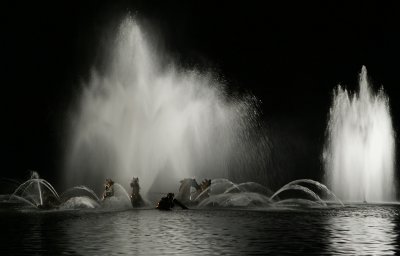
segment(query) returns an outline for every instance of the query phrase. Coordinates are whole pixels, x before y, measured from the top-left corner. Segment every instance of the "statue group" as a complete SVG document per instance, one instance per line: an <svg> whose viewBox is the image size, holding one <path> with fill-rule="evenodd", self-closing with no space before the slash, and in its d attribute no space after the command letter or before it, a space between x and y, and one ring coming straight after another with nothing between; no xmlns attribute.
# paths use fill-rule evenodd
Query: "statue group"
<svg viewBox="0 0 400 256"><path fill-rule="evenodd" d="M170 192L164 197L160 199L156 207L157 209L162 210L169 210L173 209L176 205L184 209L188 209L187 205L193 206L197 204L204 199L209 197L209 192L211 184L211 179L204 179L199 185L194 178L185 178L179 182L181 183L177 197L175 197L175 194ZM134 176L130 183L131 191L130 197L131 203L133 208L142 207L146 205L146 204L141 195L140 192L139 178ZM111 178L107 178L104 185L104 191L102 197L103 201L110 197L114 196L114 182Z"/></svg>

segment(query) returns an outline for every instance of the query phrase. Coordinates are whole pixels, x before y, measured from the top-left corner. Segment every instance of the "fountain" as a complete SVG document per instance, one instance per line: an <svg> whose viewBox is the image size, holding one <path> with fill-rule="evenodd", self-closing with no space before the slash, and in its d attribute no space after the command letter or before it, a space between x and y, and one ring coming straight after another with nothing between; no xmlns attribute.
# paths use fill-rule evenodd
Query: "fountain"
<svg viewBox="0 0 400 256"><path fill-rule="evenodd" d="M269 197L267 197L271 195L269 189L257 183L253 182L248 182L237 184L227 179L220 179L222 178L212 180L211 184L206 191L202 191L210 196L200 201L198 207L226 207L230 208L235 207L268 207L270 203ZM202 198L201 193L198 198Z"/></svg>
<svg viewBox="0 0 400 256"><path fill-rule="evenodd" d="M114 194L113 196L108 198L102 202L102 207L110 209L128 209L132 208L130 197L129 195L122 185L118 183L114 183Z"/></svg>
<svg viewBox="0 0 400 256"><path fill-rule="evenodd" d="M103 179L107 177L122 181L130 180L134 176L140 177L144 196L149 190L155 193L166 192L176 189L176 182L184 177L233 177L237 181L246 181L253 174L252 179L266 178L265 168L269 150L266 138L255 135L260 126L258 122L257 101L254 97L248 96L238 97L228 96L223 83L213 73L183 68L167 58L150 44L149 37L132 17L128 17L122 23L116 38L107 49L107 63L101 71L94 69L88 82L84 85L77 107L71 115L65 166L65 180L68 186L76 184L86 184L94 187Z"/></svg>
<svg viewBox="0 0 400 256"><path fill-rule="evenodd" d="M71 113L65 167L65 180L68 188L60 197L50 184L36 175L17 189L13 197L25 200L35 206L41 206L49 200L42 195L52 194L61 209L98 208L126 209L132 207L130 197L124 187L133 176L139 176L144 196L155 195L157 201L162 194L176 191L178 181L185 177L206 177L210 184L196 194L189 194L192 185L186 187L184 198L199 206L244 207L260 207L296 205L326 206L330 203L343 204L325 185L315 181L303 179L290 182L274 193L268 188L256 182L267 183L267 164L270 147L265 134L260 134L261 126L258 122L257 100L250 96L235 97L228 95L224 85L214 74L180 67L169 59L161 58L159 52L151 46L148 36L133 18L128 17L122 22L115 40L110 45L106 65L101 69L94 69L88 82L84 84L76 109ZM98 186L106 176L123 183L113 185L113 192L102 201L91 188Z"/></svg>
<svg viewBox="0 0 400 256"><path fill-rule="evenodd" d="M70 188L63 192L60 196L63 202L70 198L80 196L85 196L90 198L96 201L96 202L100 202L100 200L98 196L96 195L94 191L90 189L85 186L77 186Z"/></svg>
<svg viewBox="0 0 400 256"><path fill-rule="evenodd" d="M342 201L331 191L323 184L313 180L307 179L301 179L292 181L285 185L274 193L269 199L274 200L278 197L280 201L279 195L285 192L290 191L297 191L304 194L313 201L315 201L320 204L325 206L328 204L326 203L343 205ZM294 200L298 199L307 200L309 201L309 199L303 199L298 197L296 198L291 198L290 200ZM289 199L284 199L287 200Z"/></svg>
<svg viewBox="0 0 400 256"><path fill-rule="evenodd" d="M60 201L60 198L58 194L51 184L45 180L40 178L37 172L32 171L31 178L21 184L14 192L10 197L11 200L18 200L27 203L32 206L37 207L50 207L54 205L58 205Z"/></svg>
<svg viewBox="0 0 400 256"><path fill-rule="evenodd" d="M340 199L324 185L316 181L308 179L301 179L290 182L279 189L274 194L266 187L254 182L248 182L236 184L227 179L213 179L209 190L202 192L210 194L206 199L199 201L198 207L223 207L234 208L232 207L261 208L269 209L272 207L326 207L329 205L338 206L344 206Z"/></svg>
<svg viewBox="0 0 400 256"><path fill-rule="evenodd" d="M339 206L344 204L324 185L316 181L307 179L295 180L285 185L274 193L268 188L256 182L245 182L237 184L226 178L218 178L210 181L210 185L189 202L190 206L200 208L206 207L229 208L246 208L269 209L272 207L283 207L287 209L291 207L325 207L329 205L334 205ZM32 172L30 179L21 183L15 191L10 196L2 195L6 200L0 201L5 207L17 209L29 207L35 209L58 210L97 209L108 211L123 210L132 208L130 197L124 187L118 183L113 183L113 195L101 201L92 189L82 185L69 188L59 195L50 183L45 180L40 178L37 172ZM156 205L147 200L144 206L151 207ZM288 195L288 192L295 192ZM183 193L191 193L187 191Z"/></svg>
<svg viewBox="0 0 400 256"><path fill-rule="evenodd" d="M102 207L107 209L126 209L131 207L130 202L130 198L124 187L117 183L114 184L115 192L113 196L106 200L101 201L94 191L85 186L76 186L69 188L59 195L52 185L44 179L40 178L37 172L33 171L31 176L28 180L21 183L10 196L2 195L7 200L2 202L12 206L23 207L27 206L32 208L47 209L89 209Z"/></svg>
<svg viewBox="0 0 400 256"><path fill-rule="evenodd" d="M395 199L394 169L394 160L395 150L394 133L389 108L389 101L382 88L375 94L371 89L367 77L367 68L362 67L359 83L359 92L353 95L340 86L334 92L333 102L330 110L327 131L327 138L323 154L325 165L327 183L338 196L346 201L365 202L374 202L391 201Z"/></svg>

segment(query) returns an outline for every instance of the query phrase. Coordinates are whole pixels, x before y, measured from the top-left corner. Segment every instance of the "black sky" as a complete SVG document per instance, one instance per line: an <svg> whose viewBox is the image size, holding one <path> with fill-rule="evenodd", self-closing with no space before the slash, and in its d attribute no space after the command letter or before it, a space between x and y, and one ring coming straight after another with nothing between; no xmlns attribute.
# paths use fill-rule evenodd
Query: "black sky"
<svg viewBox="0 0 400 256"><path fill-rule="evenodd" d="M115 29L122 17L128 13L134 14L155 33L170 55L182 65L189 67L211 68L227 81L228 90L251 93L261 100L262 119L277 150L275 156L283 165L290 174L288 178L313 178L318 179L322 177L320 156L333 88L339 83L352 90L358 87L357 80L362 64L366 66L376 89L383 85L389 97L396 133L400 128L400 96L396 89L400 84L398 72L400 56L399 23L399 8L391 1L378 1L367 3L363 1L315 1L310 2L268 1L236 3L232 1L142 1L55 1L51 4L32 2L24 3L2 4L1 13L2 86L1 113L2 121L1 164L1 177L26 178L29 169L38 170L48 181L56 182L62 168L62 156L65 143L65 123L68 110L78 95L81 82L86 79L92 66L98 61L100 44L109 31Z"/></svg>

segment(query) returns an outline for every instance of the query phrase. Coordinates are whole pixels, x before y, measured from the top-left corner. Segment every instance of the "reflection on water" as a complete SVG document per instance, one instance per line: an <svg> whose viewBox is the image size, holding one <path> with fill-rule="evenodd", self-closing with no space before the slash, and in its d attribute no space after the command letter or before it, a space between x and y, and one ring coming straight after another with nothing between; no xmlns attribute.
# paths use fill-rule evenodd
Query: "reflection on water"
<svg viewBox="0 0 400 256"><path fill-rule="evenodd" d="M17 212L0 209L0 224L3 230L2 247L2 255L12 254L83 255L115 255L119 254L144 255L214 255L283 254L287 253L300 254L342 254L351 255L392 254L399 251L397 231L400 229L399 206L367 206L362 205L355 207L336 208L328 209L290 210L274 209L256 211L240 210L197 210L162 212L155 210L133 210L114 212L87 211Z"/></svg>
<svg viewBox="0 0 400 256"><path fill-rule="evenodd" d="M395 223L395 218L398 214L398 210L399 209L375 206L367 206L357 210L351 209L347 209L342 211L338 211L337 214L333 214L329 219L330 227L330 249L332 252L341 253L349 255L362 255L393 254L399 246L395 243L398 235L395 230L399 223Z"/></svg>

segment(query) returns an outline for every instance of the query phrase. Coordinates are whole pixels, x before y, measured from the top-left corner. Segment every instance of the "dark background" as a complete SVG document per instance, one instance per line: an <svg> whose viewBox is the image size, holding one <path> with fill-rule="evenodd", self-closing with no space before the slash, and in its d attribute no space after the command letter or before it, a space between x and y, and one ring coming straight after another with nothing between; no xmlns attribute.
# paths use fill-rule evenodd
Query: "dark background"
<svg viewBox="0 0 400 256"><path fill-rule="evenodd" d="M130 12L155 32L169 54L183 66L212 69L227 81L228 91L253 94L261 100L261 117L274 148L272 157L280 173L276 183L277 187L295 178L310 178L321 180L323 173L321 158L328 113L332 97L332 91L339 82L354 92L358 86L358 76L362 65L366 65L376 91L382 84L389 97L395 130L399 132L400 95L396 90L400 84L398 72L400 56L399 23L399 10L392 1L366 3L362 1L319 1L304 3L294 3L287 1L268 1L236 3L232 1L159 1L137 1L55 1L50 4L30 3L1 4L1 121L1 176L18 179L28 178L29 170L37 170L44 178L57 185L63 166L62 162L65 144L65 124L68 111L78 96L81 82L87 79L91 67L98 61L100 42L109 31L115 30L122 17Z"/></svg>

